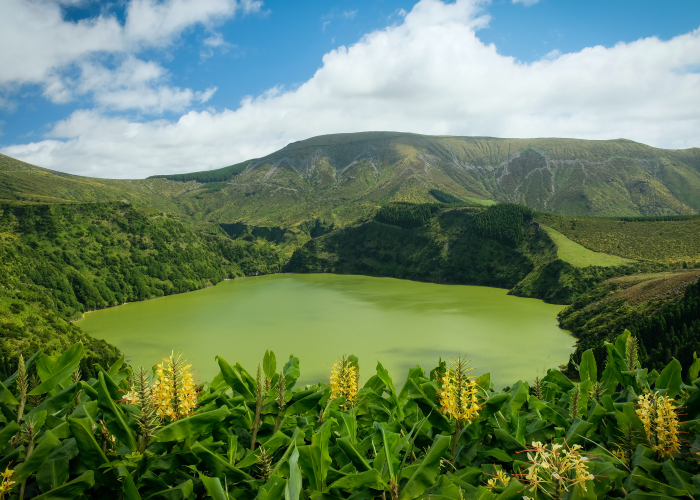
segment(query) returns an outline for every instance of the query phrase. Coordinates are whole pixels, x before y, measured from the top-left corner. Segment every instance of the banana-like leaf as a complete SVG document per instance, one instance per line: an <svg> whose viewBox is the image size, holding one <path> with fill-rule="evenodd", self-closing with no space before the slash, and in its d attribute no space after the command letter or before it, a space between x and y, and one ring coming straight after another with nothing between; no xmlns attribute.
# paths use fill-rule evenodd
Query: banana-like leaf
<svg viewBox="0 0 700 500"><path fill-rule="evenodd" d="M450 446L451 436L438 435L427 454L408 480L399 493L399 500L412 500L423 494L428 488L434 484L440 469L440 459Z"/></svg>
<svg viewBox="0 0 700 500"><path fill-rule="evenodd" d="M82 342L78 342L66 350L63 354L56 362L49 378L29 392L28 395L39 395L47 393L66 380L69 379L72 374L79 366L80 361L84 354L84 350Z"/></svg>
<svg viewBox="0 0 700 500"><path fill-rule="evenodd" d="M95 472L95 480L99 483L113 489L119 489L119 483L115 471L112 470L105 472L98 467L109 462L106 456L97 442L89 426L89 422L85 419L78 419L70 417L68 419L70 428L80 452L79 457L84 466Z"/></svg>
<svg viewBox="0 0 700 500"><path fill-rule="evenodd" d="M506 452L512 455L518 452L523 451L527 449L525 446L509 433L502 429L495 429L494 434L503 447Z"/></svg>
<svg viewBox="0 0 700 500"><path fill-rule="evenodd" d="M674 497L685 496L692 499L693 497L683 490L675 488L666 484L647 477L640 474L632 474L631 477L634 482L653 491L666 495Z"/></svg>
<svg viewBox="0 0 700 500"><path fill-rule="evenodd" d="M324 423L312 436L312 444L308 446L302 446L297 448L299 453L299 462L302 469L309 480L311 490L324 492L325 480L332 462L329 452L329 442L331 431L331 427L334 420L331 420Z"/></svg>
<svg viewBox="0 0 700 500"><path fill-rule="evenodd" d="M384 467L387 468L389 479L397 483L397 474L400 461L396 457L395 451L399 440L399 434L387 432L385 428L379 422L375 422L374 427L380 434L382 439L384 454L380 451L374 462L374 468L379 471L382 476L384 475Z"/></svg>
<svg viewBox="0 0 700 500"><path fill-rule="evenodd" d="M109 368L108 373L111 377L113 377L118 374L124 364L125 356L126 355L123 355Z"/></svg>
<svg viewBox="0 0 700 500"><path fill-rule="evenodd" d="M680 470L676 468L673 460L668 460L662 464L662 473L670 485L675 488L684 491L686 496L693 498L696 488L693 482L692 475L685 471Z"/></svg>
<svg viewBox="0 0 700 500"><path fill-rule="evenodd" d="M325 396L328 391L318 391L312 393L305 397L295 402L289 406L285 410L285 415L294 415L303 414L307 412L316 406L321 399Z"/></svg>
<svg viewBox="0 0 700 500"><path fill-rule="evenodd" d="M400 404L398 396L394 387L393 382L387 370L383 366L379 361L376 368L377 375L387 387L389 389L389 393L391 400L394 404L394 409L396 413L396 419L402 422L403 418L403 410Z"/></svg>
<svg viewBox="0 0 700 500"><path fill-rule="evenodd" d="M140 494L132 476L126 470L124 466L120 466L120 475L122 478L122 484L123 482L122 491L124 500L142 500Z"/></svg>
<svg viewBox="0 0 700 500"><path fill-rule="evenodd" d="M656 380L655 386L655 390L660 390L665 389L667 397L674 398L679 394L682 383L681 372L682 368L680 362L674 358L666 365L666 366Z"/></svg>
<svg viewBox="0 0 700 500"><path fill-rule="evenodd" d="M636 393L639 393L639 389L637 385L636 377L629 371L623 356L617 348L612 343L606 343L605 345L608 355L609 362L608 367L612 367L613 372L619 383L626 387L632 387Z"/></svg>
<svg viewBox="0 0 700 500"><path fill-rule="evenodd" d="M276 368L277 364L276 361L276 357L273 351L266 350L263 360L263 370L267 378L271 380L276 373Z"/></svg>
<svg viewBox="0 0 700 500"><path fill-rule="evenodd" d="M217 477L210 477L200 474L200 478L207 492L208 496L212 497L215 500L229 500L226 494L219 478Z"/></svg>
<svg viewBox="0 0 700 500"><path fill-rule="evenodd" d="M21 428L15 421L12 421L6 425L0 432L0 450L5 448L5 447L9 441Z"/></svg>
<svg viewBox="0 0 700 500"><path fill-rule="evenodd" d="M105 388L107 389L110 399L114 400L118 400L122 398L122 392L118 384L107 371L100 367L98 367L98 377L100 373L103 376ZM99 379L93 387L99 392L100 383Z"/></svg>
<svg viewBox="0 0 700 500"><path fill-rule="evenodd" d="M126 422L126 417L121 410L114 402L111 397L106 384L104 372L100 372L99 377L98 405L102 409L106 425L109 431L125 446L132 451L136 450L138 446L134 434Z"/></svg>
<svg viewBox="0 0 700 500"><path fill-rule="evenodd" d="M52 414L57 412L64 408L68 404L72 402L75 395L79 389L79 384L72 384L48 397L30 412L25 415L25 420L32 417L34 415L39 412L44 411L48 414Z"/></svg>
<svg viewBox="0 0 700 500"><path fill-rule="evenodd" d="M159 429L155 434L152 442L161 442L182 441L189 438L197 437L203 434L207 428L223 420L231 413L225 405L219 408L220 409L197 414L171 423Z"/></svg>
<svg viewBox="0 0 700 500"><path fill-rule="evenodd" d="M371 467L365 459L363 455L357 451L355 447L347 436L336 440L336 442L341 449L345 454L351 461L356 468L362 472L367 471L371 469Z"/></svg>
<svg viewBox="0 0 700 500"><path fill-rule="evenodd" d="M228 480L229 482L236 483L254 479L246 473L235 467L229 464L227 460L203 446L197 441L191 448L192 453L205 464L208 471L214 476L220 479Z"/></svg>
<svg viewBox="0 0 700 500"><path fill-rule="evenodd" d="M84 493L94 485L94 475L93 471L87 471L76 479L66 484L35 497L34 500L74 500L81 497Z"/></svg>
<svg viewBox="0 0 700 500"><path fill-rule="evenodd" d="M688 370L687 379L687 384L692 385L695 380L700 376L700 359L694 351L693 356L693 362Z"/></svg>
<svg viewBox="0 0 700 500"><path fill-rule="evenodd" d="M36 352L25 361L25 370L29 370L30 366L35 363L36 360L43 356L43 350L39 350ZM18 377L20 371L15 371L12 375L2 382L5 387L10 386L14 380Z"/></svg>
<svg viewBox="0 0 700 500"><path fill-rule="evenodd" d="M14 405L16 406L20 404L15 397L11 392L4 384L0 383L0 402L10 405Z"/></svg>
<svg viewBox="0 0 700 500"><path fill-rule="evenodd" d="M220 367L221 373L227 384L235 391L239 393L247 400L255 400L255 396L251 391L247 384L243 380L238 372L231 367L229 363L220 356L217 356L216 359Z"/></svg>
<svg viewBox="0 0 700 500"><path fill-rule="evenodd" d="M289 477L285 486L284 494L285 500L299 500L302 489L302 479L301 472L298 461L299 461L299 453L296 447L289 458Z"/></svg>
<svg viewBox="0 0 700 500"><path fill-rule="evenodd" d="M62 458L48 459L38 468L36 479L40 489L44 493L62 486L69 478L69 460L63 456Z"/></svg>
<svg viewBox="0 0 700 500"><path fill-rule="evenodd" d="M597 381L597 364L592 349L588 349L583 353L581 362L579 368L579 373L581 381L589 380L594 383Z"/></svg>
<svg viewBox="0 0 700 500"><path fill-rule="evenodd" d="M176 487L157 492L149 496L144 500L186 500L193 494L193 484L191 480L187 480Z"/></svg>
<svg viewBox="0 0 700 500"><path fill-rule="evenodd" d="M510 392L511 396L512 396L507 407L507 414L515 416L527 400L529 393L529 388L527 384L519 380L513 387Z"/></svg>
<svg viewBox="0 0 700 500"><path fill-rule="evenodd" d="M350 474L336 481L328 487L329 489L333 489L337 488L346 491L351 491L368 488L381 491L388 491L389 489L388 485L383 481L379 472L375 469L371 469L360 473Z"/></svg>
<svg viewBox="0 0 700 500"><path fill-rule="evenodd" d="M30 477L33 472L37 470L42 463L44 463L55 447L58 445L59 441L48 429L43 435L42 440L29 457L17 467L13 476L12 479L18 483L19 483Z"/></svg>

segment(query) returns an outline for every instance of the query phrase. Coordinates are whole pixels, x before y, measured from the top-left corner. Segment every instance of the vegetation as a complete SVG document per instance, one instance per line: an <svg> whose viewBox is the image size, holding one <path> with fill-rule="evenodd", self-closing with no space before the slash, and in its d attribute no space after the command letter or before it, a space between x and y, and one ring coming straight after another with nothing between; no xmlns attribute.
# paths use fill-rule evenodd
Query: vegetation
<svg viewBox="0 0 700 500"><path fill-rule="evenodd" d="M567 237L555 230L546 226L540 227L547 232L557 246L557 257L562 260L576 267L601 266L601 267L620 266L632 263L634 261L613 255L592 251L567 238Z"/></svg>
<svg viewBox="0 0 700 500"><path fill-rule="evenodd" d="M228 181L243 172L250 163L250 160L233 165L217 169L207 171L183 174L159 175L149 177L149 179L155 179L159 178L182 182L195 181L201 183L220 183Z"/></svg>
<svg viewBox="0 0 700 500"><path fill-rule="evenodd" d="M487 208L441 208L425 222L414 214L427 215L427 210L418 211L417 206L404 204L389 206L394 222L399 221L400 214L406 214L404 225L411 226L416 218L423 225L407 230L397 224L393 227L369 221L340 229L310 241L295 251L285 269L295 272L326 272L394 277L439 283L456 283L499 287L512 289L511 293L523 296L540 298L555 303L570 303L597 283L616 276L654 269L653 265L632 263L621 267L576 267L557 258L557 248L547 234L536 225L527 223L527 209L513 205L496 206ZM521 242L515 245L512 238L521 238ZM480 221L483 229L477 227Z"/></svg>
<svg viewBox="0 0 700 500"><path fill-rule="evenodd" d="M440 205L434 204L420 204L398 203L393 203L380 208L374 218L378 221L387 224L398 226L405 229L410 229L420 227L428 223L431 219L440 209Z"/></svg>
<svg viewBox="0 0 700 500"><path fill-rule="evenodd" d="M613 337L616 330L629 329L638 343L639 358L645 366L658 369L666 364L672 357L678 359L685 375L693 364L700 338L700 272L661 273L620 278L607 281L593 288L560 313L561 326L580 338L572 360L577 361L586 349L593 349L597 359L602 362L606 356L604 343Z"/></svg>
<svg viewBox="0 0 700 500"><path fill-rule="evenodd" d="M268 350L255 376L217 356L221 372L211 381L195 387L189 365L179 354L166 357L151 370L126 366L122 359L98 371L97 377L81 381L77 371L85 348L78 342L56 360L37 352L3 383L0 435L3 498L74 499L257 499L279 500L385 498L404 500L439 498L445 500L693 498L700 478L698 459L700 400L699 360L682 380L679 363L673 358L660 373L641 368L633 338L627 332L605 346L610 360L601 372L591 351L585 353L578 368L578 385L554 368L531 384L520 381L498 392L488 376L469 377L467 365L460 359L448 364L442 361L428 373L418 366L411 369L400 391L380 362L361 387L360 360L350 355L335 362L329 383L296 388L300 360L291 356L279 372L275 354Z"/></svg>
<svg viewBox="0 0 700 500"><path fill-rule="evenodd" d="M117 351L103 342L90 339L69 321L87 311L210 286L224 279L253 274L277 272L281 269L281 255L269 244L234 241L224 237L199 234L181 223L160 213L118 202L74 205L0 204L0 370L20 352L27 356L40 348L52 356L79 340L83 341L89 357L104 364L117 360Z"/></svg>
<svg viewBox="0 0 700 500"><path fill-rule="evenodd" d="M637 260L663 261L675 266L686 267L700 266L700 218L694 217L665 218L659 221L638 220L632 221L600 218L566 217L537 213L536 220L542 224L555 229L573 241L592 251L601 252Z"/></svg>

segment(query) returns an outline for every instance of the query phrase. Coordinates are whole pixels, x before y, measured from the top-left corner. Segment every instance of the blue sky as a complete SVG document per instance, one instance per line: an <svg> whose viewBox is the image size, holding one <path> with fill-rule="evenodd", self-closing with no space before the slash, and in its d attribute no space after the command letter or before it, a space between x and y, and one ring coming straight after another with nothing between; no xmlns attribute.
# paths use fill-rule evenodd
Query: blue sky
<svg viewBox="0 0 700 500"><path fill-rule="evenodd" d="M119 0L111 3L86 0L8 0L0 4L0 42L10 50L0 58L0 98L0 151L49 168L102 177L136 177L166 171L188 171L216 167L271 152L291 141L318 134L388 128L413 132L464 135L569 136L594 139L624 137L662 147L700 146L699 101L685 96L699 93L698 76L700 45L700 2L688 0L493 1L459 0L455 2L384 0L267 1L241 0ZM450 54L451 60L441 61L441 54Z"/></svg>

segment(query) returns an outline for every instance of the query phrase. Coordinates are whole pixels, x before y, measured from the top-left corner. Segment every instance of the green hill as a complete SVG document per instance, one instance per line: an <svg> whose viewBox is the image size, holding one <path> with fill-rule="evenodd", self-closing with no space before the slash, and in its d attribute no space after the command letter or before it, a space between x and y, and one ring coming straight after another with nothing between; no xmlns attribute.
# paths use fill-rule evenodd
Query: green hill
<svg viewBox="0 0 700 500"><path fill-rule="evenodd" d="M0 199L46 202L124 200L172 212L203 227L240 222L254 226L289 228L315 219L342 225L366 216L389 201L430 202L515 202L540 211L577 216L620 216L693 214L700 210L700 149L664 150L625 140L593 141L570 139L503 139L484 137L429 136L391 132L366 132L320 136L293 143L270 155L220 169L137 180L114 180L87 178L46 170L0 155Z"/></svg>

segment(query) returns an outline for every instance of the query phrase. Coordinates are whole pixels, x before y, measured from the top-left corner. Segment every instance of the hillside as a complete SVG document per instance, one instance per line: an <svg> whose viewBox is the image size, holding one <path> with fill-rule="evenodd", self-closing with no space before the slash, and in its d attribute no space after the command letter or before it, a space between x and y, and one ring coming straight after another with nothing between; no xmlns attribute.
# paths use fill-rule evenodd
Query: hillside
<svg viewBox="0 0 700 500"><path fill-rule="evenodd" d="M50 354L59 353L76 341L82 340L88 349L89 357L104 364L117 358L115 348L90 338L70 322L86 311L210 286L224 279L258 273L278 272L282 261L277 251L268 244L233 241L225 237L201 234L161 213L119 202L72 205L0 203L0 358L0 363L10 355L14 360L18 350L27 356L39 348Z"/></svg>
<svg viewBox="0 0 700 500"><path fill-rule="evenodd" d="M94 179L50 171L0 155L0 199L42 202L86 202L123 200L164 210L212 231L219 224L244 223L251 226L291 228L318 220L328 224L344 225L364 217L389 201L432 202L515 202L540 211L577 216L625 216L697 213L700 208L700 149L663 150L626 140L592 141L569 139L503 139L484 137L429 136L390 132L366 132L321 136L293 143L271 155L215 170L137 180Z"/></svg>

